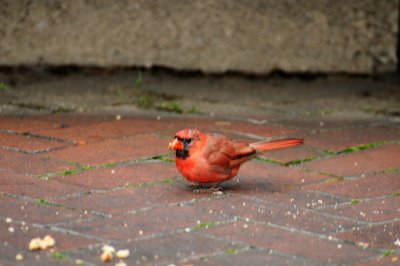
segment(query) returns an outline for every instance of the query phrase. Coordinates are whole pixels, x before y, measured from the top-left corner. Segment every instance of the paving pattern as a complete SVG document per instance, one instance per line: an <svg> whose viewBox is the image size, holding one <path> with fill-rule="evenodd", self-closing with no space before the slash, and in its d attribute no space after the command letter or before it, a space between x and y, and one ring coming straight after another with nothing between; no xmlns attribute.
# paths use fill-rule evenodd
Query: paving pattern
<svg viewBox="0 0 400 266"><path fill-rule="evenodd" d="M222 118L182 117L114 117L54 114L37 116L0 116L0 265L106 265L101 259L102 248L106 243L118 249L129 249L130 256L123 260L127 265L388 265L400 264L400 128L398 124L365 120L360 121L285 119L265 120L261 117L239 120ZM195 193L175 168L172 155L166 147L176 131L186 127L196 127L204 131L223 133L232 138L248 141L287 136L305 138L305 146L263 154L243 166L236 178L224 184L223 194ZM28 251L30 239L51 235L56 241L55 247L42 251ZM114 265L120 261L115 257L109 265Z"/></svg>

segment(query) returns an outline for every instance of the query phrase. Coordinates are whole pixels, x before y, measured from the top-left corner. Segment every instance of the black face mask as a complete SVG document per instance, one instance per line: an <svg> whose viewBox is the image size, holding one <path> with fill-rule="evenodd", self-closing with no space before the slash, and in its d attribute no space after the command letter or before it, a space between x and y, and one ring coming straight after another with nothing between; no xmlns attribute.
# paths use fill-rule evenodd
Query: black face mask
<svg viewBox="0 0 400 266"><path fill-rule="evenodd" d="M185 158L189 157L189 149L193 140L194 139L188 138L189 139L176 138L183 143L184 149L182 150L176 150L176 157L182 159L187 159Z"/></svg>

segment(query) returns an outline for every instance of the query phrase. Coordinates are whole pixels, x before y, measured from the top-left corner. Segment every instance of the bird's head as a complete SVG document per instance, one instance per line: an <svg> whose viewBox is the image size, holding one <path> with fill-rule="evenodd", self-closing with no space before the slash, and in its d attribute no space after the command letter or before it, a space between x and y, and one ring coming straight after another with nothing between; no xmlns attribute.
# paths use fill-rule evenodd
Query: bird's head
<svg viewBox="0 0 400 266"><path fill-rule="evenodd" d="M205 137L203 133L196 129L191 129L187 128L177 132L173 140L169 144L169 148L176 151L176 157L182 159L186 159L189 155L198 150L204 145Z"/></svg>

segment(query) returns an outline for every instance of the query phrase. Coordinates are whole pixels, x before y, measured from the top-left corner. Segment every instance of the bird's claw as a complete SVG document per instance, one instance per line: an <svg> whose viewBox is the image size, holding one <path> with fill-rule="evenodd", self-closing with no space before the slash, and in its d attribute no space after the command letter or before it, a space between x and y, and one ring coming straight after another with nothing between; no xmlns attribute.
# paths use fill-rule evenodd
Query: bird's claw
<svg viewBox="0 0 400 266"><path fill-rule="evenodd" d="M211 193L215 195L222 195L223 193L223 188L221 187L214 187L210 188L198 188L193 190L194 193L202 194L203 193Z"/></svg>

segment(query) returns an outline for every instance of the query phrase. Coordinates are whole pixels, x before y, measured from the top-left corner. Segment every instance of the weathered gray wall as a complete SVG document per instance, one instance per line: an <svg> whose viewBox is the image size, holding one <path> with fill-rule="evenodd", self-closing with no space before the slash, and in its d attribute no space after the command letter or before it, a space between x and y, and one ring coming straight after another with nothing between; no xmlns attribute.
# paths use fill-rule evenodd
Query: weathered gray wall
<svg viewBox="0 0 400 266"><path fill-rule="evenodd" d="M123 66L165 66L177 69L201 70L205 72L223 72L229 70L257 73L267 73L273 70L281 70L289 72L335 72L368 73L394 70L397 64L396 49L397 44L399 0L200 0L196 1L170 0L139 0L135 1L121 0L0 0L0 65L39 64L63 65L68 64L108 66L114 65Z"/></svg>

